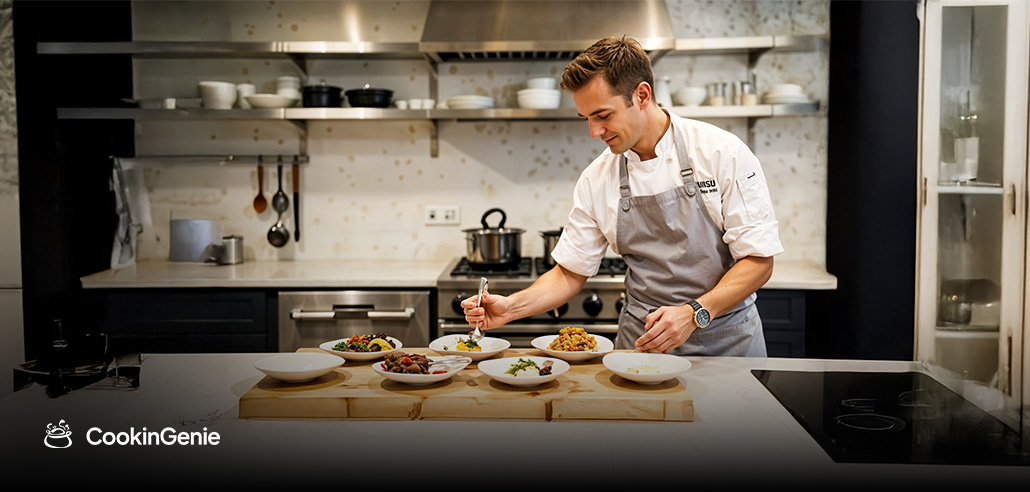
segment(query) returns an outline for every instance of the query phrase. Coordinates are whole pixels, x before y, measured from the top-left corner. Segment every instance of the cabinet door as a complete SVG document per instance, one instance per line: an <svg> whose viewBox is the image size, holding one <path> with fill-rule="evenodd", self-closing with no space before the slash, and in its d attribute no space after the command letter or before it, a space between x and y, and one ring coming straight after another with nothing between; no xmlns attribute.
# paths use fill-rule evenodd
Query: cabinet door
<svg viewBox="0 0 1030 492"><path fill-rule="evenodd" d="M921 199L919 216L916 357L997 394L997 406L1015 410L1020 403L1024 257L1026 236L1025 206L1027 126L1028 15L1026 1L964 2L930 0L924 5L923 30L920 139Z"/></svg>

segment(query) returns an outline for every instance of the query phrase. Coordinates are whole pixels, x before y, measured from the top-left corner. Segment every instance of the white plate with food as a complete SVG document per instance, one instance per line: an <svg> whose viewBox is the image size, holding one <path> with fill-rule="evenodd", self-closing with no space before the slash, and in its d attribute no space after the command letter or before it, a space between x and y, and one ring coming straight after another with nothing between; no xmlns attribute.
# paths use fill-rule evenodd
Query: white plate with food
<svg viewBox="0 0 1030 492"><path fill-rule="evenodd" d="M612 352L614 348L613 342L605 336L590 334L581 328L571 327L564 327L558 335L550 335L538 337L531 341L532 346L542 351L548 355L568 361L579 361L586 360Z"/></svg>
<svg viewBox="0 0 1030 492"><path fill-rule="evenodd" d="M297 383L310 381L331 372L346 362L342 358L327 354L311 352L300 352L296 353L287 353L275 355L256 361L254 367L269 376L285 382Z"/></svg>
<svg viewBox="0 0 1030 492"><path fill-rule="evenodd" d="M325 342L319 345L321 349L349 360L364 361L373 360L398 350L404 346L398 339L380 334L371 335L363 334Z"/></svg>
<svg viewBox="0 0 1030 492"><path fill-rule="evenodd" d="M470 357L450 356L426 356L419 354L409 354L402 352L395 352L385 357L383 361L377 362L372 365L373 370L378 374L390 380L412 385L426 385L435 383L449 378L469 365L472 361Z"/></svg>
<svg viewBox="0 0 1030 492"><path fill-rule="evenodd" d="M510 341L501 338L485 337L477 342L473 341L466 335L445 335L433 341L428 345L430 349L442 355L454 355L470 357L473 361L477 361L492 357L511 347Z"/></svg>
<svg viewBox="0 0 1030 492"><path fill-rule="evenodd" d="M685 358L661 353L636 353L615 352L605 355L602 361L606 368L626 379L643 384L658 384L676 378L691 367L691 362Z"/></svg>
<svg viewBox="0 0 1030 492"><path fill-rule="evenodd" d="M485 360L478 363L478 369L485 374L497 381L514 386L525 387L535 386L555 380L559 376L569 370L570 366L567 361L546 357L522 356Z"/></svg>
<svg viewBox="0 0 1030 492"><path fill-rule="evenodd" d="M281 108L294 106L300 99L299 97L286 96L275 94L250 94L243 97L253 108Z"/></svg>

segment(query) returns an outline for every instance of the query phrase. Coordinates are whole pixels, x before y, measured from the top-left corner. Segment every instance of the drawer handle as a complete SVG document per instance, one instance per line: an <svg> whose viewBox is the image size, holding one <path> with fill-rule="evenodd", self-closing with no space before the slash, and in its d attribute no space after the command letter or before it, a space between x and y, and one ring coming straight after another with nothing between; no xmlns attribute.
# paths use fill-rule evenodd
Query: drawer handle
<svg viewBox="0 0 1030 492"><path fill-rule="evenodd" d="M414 315L415 311L413 307L408 307L401 311L344 310L324 311L303 311L298 308L291 310L290 314L290 318L294 320L331 320L336 319L338 313L343 312L348 313L361 312L365 312L367 318L372 319L411 319Z"/></svg>

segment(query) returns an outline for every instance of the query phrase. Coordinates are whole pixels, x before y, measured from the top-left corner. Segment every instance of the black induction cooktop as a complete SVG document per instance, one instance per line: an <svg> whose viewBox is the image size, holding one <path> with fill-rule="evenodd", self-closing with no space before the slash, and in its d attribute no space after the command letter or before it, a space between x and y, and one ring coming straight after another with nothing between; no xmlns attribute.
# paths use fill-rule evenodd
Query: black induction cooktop
<svg viewBox="0 0 1030 492"><path fill-rule="evenodd" d="M756 377L836 462L853 463L902 463L1030 466L1030 456L1021 450L1020 434L999 420L927 375L915 372L886 373L874 372L808 372L773 370L752 370Z"/></svg>

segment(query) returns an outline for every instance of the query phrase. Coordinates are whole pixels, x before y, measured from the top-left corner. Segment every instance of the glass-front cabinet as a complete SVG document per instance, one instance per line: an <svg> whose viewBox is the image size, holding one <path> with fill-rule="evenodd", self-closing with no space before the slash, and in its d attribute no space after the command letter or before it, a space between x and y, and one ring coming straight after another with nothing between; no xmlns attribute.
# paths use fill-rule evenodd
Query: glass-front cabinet
<svg viewBox="0 0 1030 492"><path fill-rule="evenodd" d="M919 202L916 358L956 380L966 396L1011 425L1019 426L1026 386L1025 361L1026 248L1027 242L1026 204L1028 117L1028 33L1030 25L1026 0L976 1L925 0L921 6L922 23Z"/></svg>

